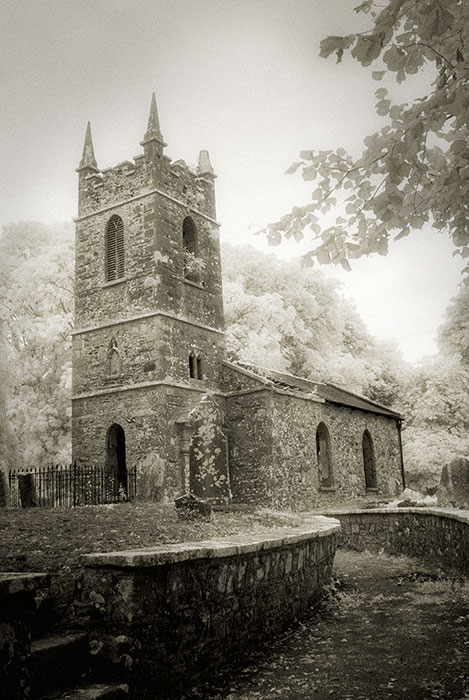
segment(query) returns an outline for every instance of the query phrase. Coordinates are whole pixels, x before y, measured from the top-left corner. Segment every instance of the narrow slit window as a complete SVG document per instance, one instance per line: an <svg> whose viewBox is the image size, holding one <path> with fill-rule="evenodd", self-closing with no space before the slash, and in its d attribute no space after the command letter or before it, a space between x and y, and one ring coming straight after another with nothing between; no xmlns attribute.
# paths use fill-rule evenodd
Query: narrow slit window
<svg viewBox="0 0 469 700"><path fill-rule="evenodd" d="M190 378L196 378L197 367L195 354L192 351L189 356L189 374Z"/></svg>
<svg viewBox="0 0 469 700"><path fill-rule="evenodd" d="M124 277L124 229L122 219L118 216L114 214L109 221L106 228L105 247L105 271L106 281L113 281Z"/></svg>

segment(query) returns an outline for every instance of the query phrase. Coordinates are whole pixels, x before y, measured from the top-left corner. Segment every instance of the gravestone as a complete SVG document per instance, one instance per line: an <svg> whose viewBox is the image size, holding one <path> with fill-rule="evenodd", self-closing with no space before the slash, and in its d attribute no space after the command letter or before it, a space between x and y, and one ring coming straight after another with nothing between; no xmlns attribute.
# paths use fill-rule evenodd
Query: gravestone
<svg viewBox="0 0 469 700"><path fill-rule="evenodd" d="M438 501L439 505L451 505L460 507L465 506L469 506L469 459L461 457L453 460L450 464L443 467L438 492Z"/></svg>
<svg viewBox="0 0 469 700"><path fill-rule="evenodd" d="M34 507L38 505L34 477L32 474L18 474L18 488L20 497L21 507L24 508Z"/></svg>

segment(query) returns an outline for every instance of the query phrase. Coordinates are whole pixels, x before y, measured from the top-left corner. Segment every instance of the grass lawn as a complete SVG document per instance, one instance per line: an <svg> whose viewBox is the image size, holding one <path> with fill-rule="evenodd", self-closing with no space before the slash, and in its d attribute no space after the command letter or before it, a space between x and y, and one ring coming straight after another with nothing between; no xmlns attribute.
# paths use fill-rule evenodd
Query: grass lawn
<svg viewBox="0 0 469 700"><path fill-rule="evenodd" d="M111 551L150 547L154 545L215 538L245 532L267 532L273 528L288 525L300 525L305 518L298 514L278 513L266 510L235 512L215 512L211 523L198 520L178 522L175 505L153 504L119 504L107 506L94 506L71 509L60 508L48 509L0 509L0 571L48 572L53 574L51 593L63 614L73 597L75 582L81 570L80 556L87 553Z"/></svg>

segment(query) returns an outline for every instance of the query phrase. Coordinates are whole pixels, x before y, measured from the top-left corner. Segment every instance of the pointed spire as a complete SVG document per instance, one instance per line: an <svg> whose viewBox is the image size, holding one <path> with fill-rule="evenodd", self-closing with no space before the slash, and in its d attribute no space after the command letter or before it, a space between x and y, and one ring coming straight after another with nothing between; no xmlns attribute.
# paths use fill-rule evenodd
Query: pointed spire
<svg viewBox="0 0 469 700"><path fill-rule="evenodd" d="M206 150L201 150L199 154L197 173L202 176L203 175L208 175L214 178L216 177L210 159L209 152Z"/></svg>
<svg viewBox="0 0 469 700"><path fill-rule="evenodd" d="M88 120L84 144L82 158L76 171L87 169L98 172L97 163L95 158L92 138L90 122Z"/></svg>
<svg viewBox="0 0 469 700"><path fill-rule="evenodd" d="M153 142L156 142L156 149L159 155L161 155L163 148L167 145L164 141L160 128L155 92L152 96L151 104L148 122L147 130L141 143L144 147L145 152L151 153L154 149L154 146L147 147Z"/></svg>

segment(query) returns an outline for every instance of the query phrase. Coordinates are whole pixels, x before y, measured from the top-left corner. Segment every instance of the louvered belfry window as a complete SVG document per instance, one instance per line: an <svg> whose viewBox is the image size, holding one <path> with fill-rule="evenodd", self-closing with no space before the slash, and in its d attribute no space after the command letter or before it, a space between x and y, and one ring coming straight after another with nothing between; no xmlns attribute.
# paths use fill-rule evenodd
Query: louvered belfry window
<svg viewBox="0 0 469 700"><path fill-rule="evenodd" d="M108 222L106 230L106 254L105 267L106 281L112 281L124 277L124 231L122 219L115 214Z"/></svg>

